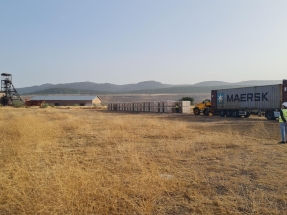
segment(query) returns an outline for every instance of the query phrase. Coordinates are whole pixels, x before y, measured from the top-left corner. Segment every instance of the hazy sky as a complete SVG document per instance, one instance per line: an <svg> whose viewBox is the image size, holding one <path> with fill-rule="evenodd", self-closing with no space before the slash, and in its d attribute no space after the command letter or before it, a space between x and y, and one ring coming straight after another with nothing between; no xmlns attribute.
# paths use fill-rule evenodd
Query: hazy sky
<svg viewBox="0 0 287 215"><path fill-rule="evenodd" d="M287 0L281 0L132 0L17 0L0 0L0 73L7 72L13 74L13 82L15 87L23 87L48 83L54 84L87 81L98 83L126 84L150 80L158 81L169 84L193 84L198 82L215 80L230 82L237 82L247 80L274 80L287 79Z"/></svg>

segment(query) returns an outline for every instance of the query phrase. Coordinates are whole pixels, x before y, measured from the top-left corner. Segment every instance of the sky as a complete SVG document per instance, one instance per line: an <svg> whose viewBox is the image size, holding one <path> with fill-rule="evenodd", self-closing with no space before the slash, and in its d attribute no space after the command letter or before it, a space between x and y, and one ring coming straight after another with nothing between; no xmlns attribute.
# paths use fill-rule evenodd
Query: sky
<svg viewBox="0 0 287 215"><path fill-rule="evenodd" d="M25 87L49 83L53 84L89 81L97 83L127 84L153 80L168 84L193 84L204 81L223 81L231 83L248 80L276 80L287 79L287 0L281 0L105 0L0 0L0 73L11 73L15 87Z"/></svg>

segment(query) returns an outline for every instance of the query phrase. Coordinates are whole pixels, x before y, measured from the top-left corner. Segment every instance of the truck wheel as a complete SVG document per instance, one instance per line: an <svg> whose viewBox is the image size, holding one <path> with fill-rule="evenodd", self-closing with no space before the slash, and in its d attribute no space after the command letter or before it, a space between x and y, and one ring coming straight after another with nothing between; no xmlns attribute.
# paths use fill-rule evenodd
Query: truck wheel
<svg viewBox="0 0 287 215"><path fill-rule="evenodd" d="M205 116L209 116L209 111L210 113L209 108L205 108L203 112L203 113Z"/></svg>
<svg viewBox="0 0 287 215"><path fill-rule="evenodd" d="M273 111L267 111L266 114L266 118L269 120L274 120L275 119Z"/></svg>
<svg viewBox="0 0 287 215"><path fill-rule="evenodd" d="M238 117L238 110L233 110L232 113L232 117Z"/></svg>
<svg viewBox="0 0 287 215"><path fill-rule="evenodd" d="M220 116L223 117L225 116L225 111L224 110L220 110L219 113Z"/></svg>
<svg viewBox="0 0 287 215"><path fill-rule="evenodd" d="M200 115L200 111L199 108L194 108L194 114L196 115Z"/></svg>
<svg viewBox="0 0 287 215"><path fill-rule="evenodd" d="M250 112L246 112L246 115L244 115L245 118L249 118L250 116Z"/></svg>
<svg viewBox="0 0 287 215"><path fill-rule="evenodd" d="M232 114L231 110L227 110L226 112L226 116L229 117L233 116L232 115Z"/></svg>

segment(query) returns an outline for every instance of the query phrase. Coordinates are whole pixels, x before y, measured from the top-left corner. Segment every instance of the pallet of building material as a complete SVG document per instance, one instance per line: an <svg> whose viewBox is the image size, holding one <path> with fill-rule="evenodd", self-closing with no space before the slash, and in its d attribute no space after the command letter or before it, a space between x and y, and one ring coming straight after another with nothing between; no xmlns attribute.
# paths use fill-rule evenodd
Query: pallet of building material
<svg viewBox="0 0 287 215"><path fill-rule="evenodd" d="M176 107L172 107L171 110L172 113L177 113Z"/></svg>
<svg viewBox="0 0 287 215"><path fill-rule="evenodd" d="M150 106L154 106L153 107L157 106L157 102L156 101L152 101L151 103L150 101Z"/></svg>
<svg viewBox="0 0 287 215"><path fill-rule="evenodd" d="M184 107L180 108L183 110L180 112L185 113L190 113L191 111L191 109L189 105L188 107Z"/></svg>
<svg viewBox="0 0 287 215"><path fill-rule="evenodd" d="M178 103L179 107L190 107L190 101L179 101Z"/></svg>
<svg viewBox="0 0 287 215"><path fill-rule="evenodd" d="M176 105L176 102L175 101L167 100L168 101L164 101L164 106L173 107L177 106Z"/></svg>
<svg viewBox="0 0 287 215"><path fill-rule="evenodd" d="M113 109L114 111L118 110L118 106L117 105L119 104L116 103L111 104L113 105Z"/></svg>
<svg viewBox="0 0 287 215"><path fill-rule="evenodd" d="M156 106L150 106L150 112L158 112L158 107Z"/></svg>
<svg viewBox="0 0 287 215"><path fill-rule="evenodd" d="M139 101L138 103L137 101L135 108L136 106L135 111L139 111L140 107Z"/></svg>
<svg viewBox="0 0 287 215"><path fill-rule="evenodd" d="M142 102L139 102L138 105L138 112L142 112Z"/></svg>
<svg viewBox="0 0 287 215"><path fill-rule="evenodd" d="M138 111L141 112L143 111L143 106L142 102L139 102Z"/></svg>
<svg viewBox="0 0 287 215"><path fill-rule="evenodd" d="M166 106L164 108L164 112L167 113L172 113L172 108L174 107Z"/></svg>
<svg viewBox="0 0 287 215"><path fill-rule="evenodd" d="M148 102L145 102L144 107L144 112L148 112L149 111L149 107L147 103Z"/></svg>
<svg viewBox="0 0 287 215"><path fill-rule="evenodd" d="M159 106L160 108L159 103L158 101L154 101L154 107L153 105L154 109L153 107L153 112L159 112Z"/></svg>
<svg viewBox="0 0 287 215"><path fill-rule="evenodd" d="M148 112L149 110L149 102L144 102L144 112Z"/></svg>
<svg viewBox="0 0 287 215"><path fill-rule="evenodd" d="M141 105L142 112L145 112L145 102L142 102Z"/></svg>
<svg viewBox="0 0 287 215"><path fill-rule="evenodd" d="M149 101L145 108L146 112L150 112L151 110L151 105Z"/></svg>

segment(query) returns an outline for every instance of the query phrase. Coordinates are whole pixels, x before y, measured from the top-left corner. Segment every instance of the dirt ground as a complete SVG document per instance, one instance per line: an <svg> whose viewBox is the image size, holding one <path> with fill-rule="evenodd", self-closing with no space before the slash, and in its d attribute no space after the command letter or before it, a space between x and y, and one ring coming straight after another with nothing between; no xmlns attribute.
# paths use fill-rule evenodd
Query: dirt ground
<svg viewBox="0 0 287 215"><path fill-rule="evenodd" d="M268 120L263 116L252 115L248 118L243 118L245 117L239 118L227 117L213 116L195 115L192 113L187 114L175 113L160 113L140 112L136 112L116 111L112 111L100 110L107 113L113 113L125 115L132 115L136 114L153 116L157 118L164 118L170 120L179 120L189 122L203 123L228 124L236 124L240 123L240 125L253 123L262 122L269 124L278 124L278 120Z"/></svg>

